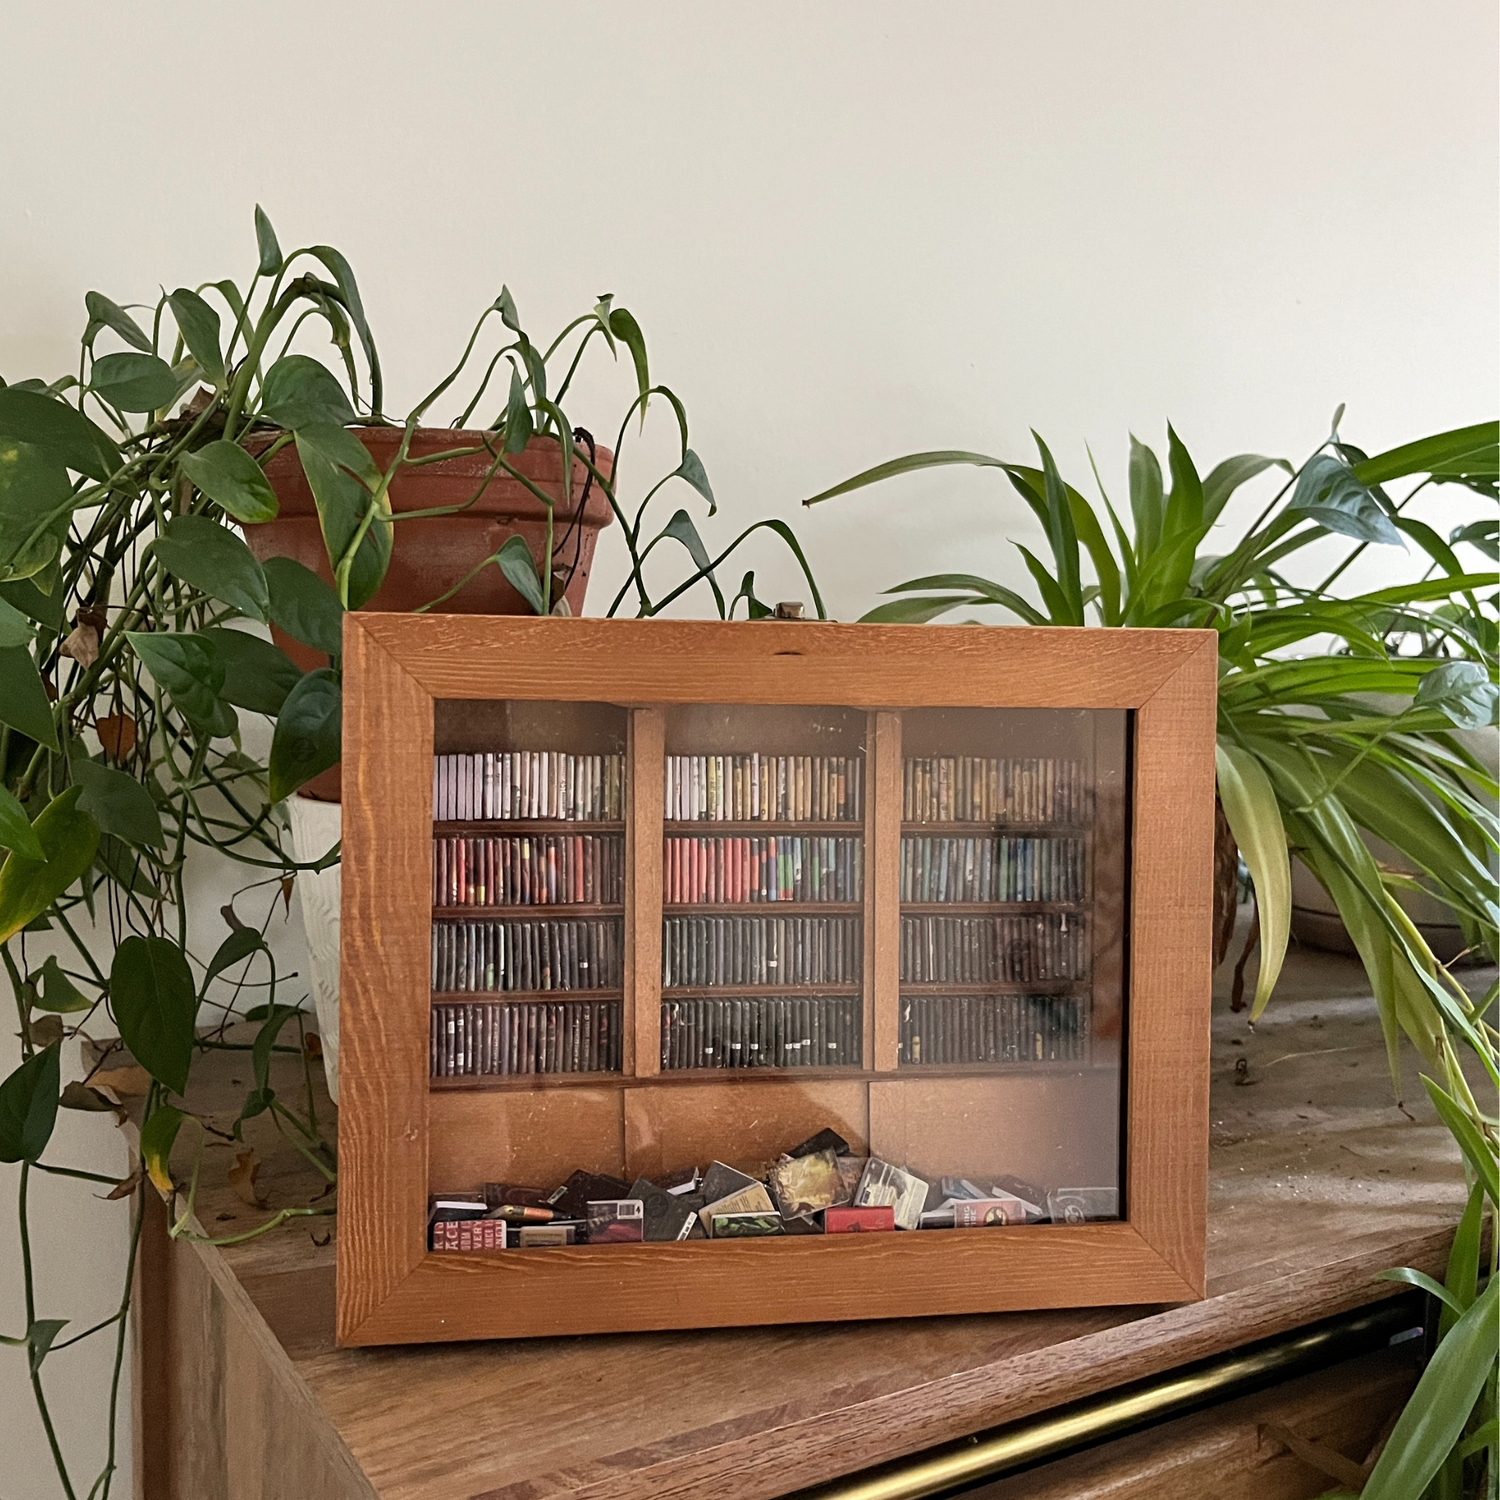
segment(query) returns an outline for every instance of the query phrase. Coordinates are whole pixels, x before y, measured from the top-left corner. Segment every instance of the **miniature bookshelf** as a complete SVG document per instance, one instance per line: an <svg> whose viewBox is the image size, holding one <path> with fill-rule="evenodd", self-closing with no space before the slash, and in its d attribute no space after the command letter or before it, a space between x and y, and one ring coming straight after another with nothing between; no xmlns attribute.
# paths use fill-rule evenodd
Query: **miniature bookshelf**
<svg viewBox="0 0 1500 1500"><path fill-rule="evenodd" d="M492 620L349 616L347 624L345 871L340 1339L356 1343L1181 1299L1201 1289L1213 652L1209 634ZM427 1196L489 1183L559 1183L579 1169L631 1182L718 1160L752 1172L822 1129L925 1178L1087 1185L1114 1193L1113 1221L749 1241L560 1245L544 1250L437 1254L426 1249ZM466 1298L453 1263L535 1289L536 1297Z"/></svg>

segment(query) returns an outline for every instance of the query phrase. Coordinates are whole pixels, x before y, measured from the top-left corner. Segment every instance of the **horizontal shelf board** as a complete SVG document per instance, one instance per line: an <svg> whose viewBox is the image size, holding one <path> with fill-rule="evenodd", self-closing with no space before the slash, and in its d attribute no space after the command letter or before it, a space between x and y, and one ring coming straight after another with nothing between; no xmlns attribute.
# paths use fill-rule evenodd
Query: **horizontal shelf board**
<svg viewBox="0 0 1500 1500"><path fill-rule="evenodd" d="M481 1005L552 1003L567 1001L620 1001L624 991L619 987L611 989L602 988L593 990L491 991L432 992L432 1004L458 1004Z"/></svg>
<svg viewBox="0 0 1500 1500"><path fill-rule="evenodd" d="M1030 1063L905 1065L889 1071L874 1071L859 1067L786 1067L673 1069L654 1074L580 1073L473 1075L428 1079L431 1093L474 1092L509 1092L568 1087L615 1090L731 1084L754 1086L757 1082L834 1081L892 1084L928 1082L933 1078L1044 1078L1065 1071L1080 1073L1117 1072L1114 1063Z"/></svg>
<svg viewBox="0 0 1500 1500"><path fill-rule="evenodd" d="M902 835L971 836L978 834L992 834L997 835L1054 833L1084 836L1092 831L1093 823L1045 821L1004 822L991 820L927 822L902 821Z"/></svg>
<svg viewBox="0 0 1500 1500"><path fill-rule="evenodd" d="M662 906L663 916L732 916L780 914L785 915L834 915L863 914L864 902L801 902L768 900L742 903L695 904L689 903L669 903Z"/></svg>
<svg viewBox="0 0 1500 1500"><path fill-rule="evenodd" d="M762 820L664 820L664 833L669 836L724 836L761 835L768 836L818 834L835 834L863 838L864 819L846 820L810 820L805 822Z"/></svg>
<svg viewBox="0 0 1500 1500"><path fill-rule="evenodd" d="M779 986L773 985L742 985L663 987L661 991L662 1002L706 998L757 998L773 999L818 996L859 996L863 993L861 982L839 984L814 984Z"/></svg>
<svg viewBox="0 0 1500 1500"><path fill-rule="evenodd" d="M608 822L592 822L561 819L516 819L512 820L433 820L432 827L435 836L477 837L482 835L543 833L558 834L623 834L625 829L624 821Z"/></svg>
<svg viewBox="0 0 1500 1500"><path fill-rule="evenodd" d="M1073 995L1086 996L1092 993L1092 980L1038 980L1029 982L1013 981L1000 981L981 983L900 982L899 991L902 996L937 996L950 995L961 997L994 995L1001 996L1034 994L1039 995Z"/></svg>
<svg viewBox="0 0 1500 1500"><path fill-rule="evenodd" d="M1095 1073L1120 1071L1115 1063L1093 1063L1082 1058L1069 1061L1020 1061L985 1063L980 1062L927 1064L923 1063L899 1063L898 1075L913 1082L920 1078L945 1077L972 1078L994 1076L1033 1075L1051 1075L1059 1073Z"/></svg>
<svg viewBox="0 0 1500 1500"><path fill-rule="evenodd" d="M900 909L903 915L1010 915L1060 913L1084 913L1093 906L1092 899L1079 902L1038 901L949 902L900 902Z"/></svg>
<svg viewBox="0 0 1500 1500"><path fill-rule="evenodd" d="M433 920L453 920L507 918L526 920L596 916L623 916L624 907L619 904L607 905L560 902L553 903L477 906L433 906L432 911Z"/></svg>
<svg viewBox="0 0 1500 1500"><path fill-rule="evenodd" d="M624 1076L616 1071L605 1072L568 1072L462 1075L429 1078L429 1086L432 1092L510 1092L563 1087L582 1088L619 1087Z"/></svg>

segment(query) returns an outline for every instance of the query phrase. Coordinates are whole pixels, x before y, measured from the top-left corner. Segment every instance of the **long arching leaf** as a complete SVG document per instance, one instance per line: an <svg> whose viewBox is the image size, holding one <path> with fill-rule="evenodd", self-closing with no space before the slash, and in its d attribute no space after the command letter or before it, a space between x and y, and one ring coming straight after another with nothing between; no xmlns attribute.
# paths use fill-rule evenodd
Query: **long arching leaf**
<svg viewBox="0 0 1500 1500"><path fill-rule="evenodd" d="M1225 815L1254 881L1260 926L1260 966L1250 1019L1257 1019L1271 996L1282 966L1289 938L1292 899L1289 857L1285 830L1274 787L1259 760L1250 752L1221 738L1216 747L1218 788Z"/></svg>

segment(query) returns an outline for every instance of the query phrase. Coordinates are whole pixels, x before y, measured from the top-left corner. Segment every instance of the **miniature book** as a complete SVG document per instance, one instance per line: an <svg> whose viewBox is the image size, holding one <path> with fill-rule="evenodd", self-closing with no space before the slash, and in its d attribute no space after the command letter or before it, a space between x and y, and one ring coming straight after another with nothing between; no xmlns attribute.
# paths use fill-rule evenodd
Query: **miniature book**
<svg viewBox="0 0 1500 1500"><path fill-rule="evenodd" d="M783 1217L788 1219L806 1215L849 1201L850 1194L845 1190L834 1151L830 1148L798 1156L789 1156L772 1166L768 1175L768 1186Z"/></svg>
<svg viewBox="0 0 1500 1500"><path fill-rule="evenodd" d="M643 1238L643 1205L639 1199L615 1199L589 1202L586 1206L589 1244L641 1242Z"/></svg>
<svg viewBox="0 0 1500 1500"><path fill-rule="evenodd" d="M893 1208L896 1225L903 1229L914 1230L919 1228L928 1193L928 1185L925 1180L901 1168L872 1157L867 1164L854 1198L855 1206L889 1205Z"/></svg>

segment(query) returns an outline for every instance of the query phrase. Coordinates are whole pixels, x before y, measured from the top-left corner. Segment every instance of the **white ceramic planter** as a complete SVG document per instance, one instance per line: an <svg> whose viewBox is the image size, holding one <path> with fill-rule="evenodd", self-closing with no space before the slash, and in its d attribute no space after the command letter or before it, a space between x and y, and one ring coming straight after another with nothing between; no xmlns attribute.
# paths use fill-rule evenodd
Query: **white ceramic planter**
<svg viewBox="0 0 1500 1500"><path fill-rule="evenodd" d="M341 867L337 863L319 872L301 871L296 880L309 952L309 987L314 1001L329 1092L335 1104L338 1100L339 996L339 958ZM341 803L315 801L295 795L287 799L293 851L299 863L319 860L341 838Z"/></svg>

